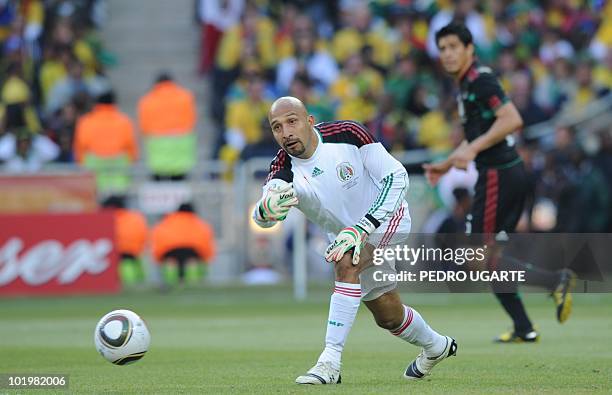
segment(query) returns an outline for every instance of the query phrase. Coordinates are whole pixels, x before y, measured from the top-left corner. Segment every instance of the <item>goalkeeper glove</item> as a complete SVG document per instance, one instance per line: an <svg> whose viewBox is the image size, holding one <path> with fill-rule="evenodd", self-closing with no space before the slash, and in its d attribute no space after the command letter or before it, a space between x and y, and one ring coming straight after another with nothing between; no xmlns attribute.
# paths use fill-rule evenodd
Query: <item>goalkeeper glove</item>
<svg viewBox="0 0 612 395"><path fill-rule="evenodd" d="M298 199L291 183L282 182L271 186L266 192L258 204L258 211L260 218L266 221L281 221L285 219L290 208L298 204Z"/></svg>
<svg viewBox="0 0 612 395"><path fill-rule="evenodd" d="M364 217L357 225L345 228L338 234L333 243L329 245L326 251L325 257L328 262L337 262L349 251L354 248L352 263L355 266L359 264L360 252L369 234L376 229L375 225L369 219Z"/></svg>

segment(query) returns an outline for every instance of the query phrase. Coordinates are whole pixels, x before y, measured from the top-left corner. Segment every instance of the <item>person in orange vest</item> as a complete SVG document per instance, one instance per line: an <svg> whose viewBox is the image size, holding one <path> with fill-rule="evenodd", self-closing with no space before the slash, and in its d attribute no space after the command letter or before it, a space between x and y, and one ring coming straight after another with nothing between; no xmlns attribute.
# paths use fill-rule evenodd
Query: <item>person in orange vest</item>
<svg viewBox="0 0 612 395"><path fill-rule="evenodd" d="M162 265L163 277L168 285L188 283L194 284L200 281L204 274L205 263L210 264L215 255L216 249L213 230L210 225L198 217L191 203L183 203L178 210L165 216L153 229L151 235L152 252L156 261Z"/></svg>
<svg viewBox="0 0 612 395"><path fill-rule="evenodd" d="M82 164L89 153L101 157L111 157L121 155L127 155L132 162L138 158L138 149L132 122L127 115L121 112L116 104L114 92L107 92L99 97L96 104L91 111L79 118L76 125L75 134L74 151L77 162Z"/></svg>
<svg viewBox="0 0 612 395"><path fill-rule="evenodd" d="M86 113L77 120L73 148L76 161L80 164L96 173L98 189L103 192L125 193L129 187L130 180L128 174L130 165L138 158L138 148L133 125L128 116L121 112L117 106L114 93L110 91L98 97L97 103L90 112Z"/></svg>
<svg viewBox="0 0 612 395"><path fill-rule="evenodd" d="M116 248L120 257L119 274L124 285L132 285L144 281L144 271L141 257L146 245L148 234L148 229L145 217L138 211L126 209L124 198L119 196L110 196L102 204L105 209L110 209L114 211L115 221L115 238Z"/></svg>
<svg viewBox="0 0 612 395"><path fill-rule="evenodd" d="M155 180L181 180L195 166L197 159L197 142L195 128L197 115L195 97L190 91L178 85L168 73L162 73L157 79L152 89L141 98L138 104L138 119L139 127L144 137L146 156L146 162Z"/></svg>

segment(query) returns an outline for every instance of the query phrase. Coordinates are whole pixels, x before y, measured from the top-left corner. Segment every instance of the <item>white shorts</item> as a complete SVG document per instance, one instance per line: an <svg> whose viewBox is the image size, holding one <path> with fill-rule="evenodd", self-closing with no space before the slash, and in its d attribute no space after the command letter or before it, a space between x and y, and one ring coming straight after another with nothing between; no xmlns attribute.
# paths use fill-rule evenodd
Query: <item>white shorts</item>
<svg viewBox="0 0 612 395"><path fill-rule="evenodd" d="M385 260L382 265L372 265L364 269L359 275L360 283L361 287L362 301L369 301L374 300L386 293L393 290L397 287L397 282L388 280L382 281L375 281L374 276L375 272L380 272L384 274L395 274L396 272L394 260L390 261ZM381 278L389 279L389 275Z"/></svg>
<svg viewBox="0 0 612 395"><path fill-rule="evenodd" d="M407 239L411 229L411 220L408 211L408 207L404 204L388 222L387 226L382 226L378 229L368 238L367 242L376 248L393 248L394 245L401 244ZM362 301L368 301L373 300L396 288L398 282L389 280L383 281L376 281L374 278L374 272L380 272L384 274L393 274L397 273L395 266L395 260L384 260L381 265L371 265L364 269L359 275L361 287ZM389 276L385 276L381 278L389 278Z"/></svg>
<svg viewBox="0 0 612 395"><path fill-rule="evenodd" d="M404 203L389 220L373 232L368 238L368 243L369 243L378 248L392 245L400 243L404 241L411 230L411 219L408 208L408 204Z"/></svg>

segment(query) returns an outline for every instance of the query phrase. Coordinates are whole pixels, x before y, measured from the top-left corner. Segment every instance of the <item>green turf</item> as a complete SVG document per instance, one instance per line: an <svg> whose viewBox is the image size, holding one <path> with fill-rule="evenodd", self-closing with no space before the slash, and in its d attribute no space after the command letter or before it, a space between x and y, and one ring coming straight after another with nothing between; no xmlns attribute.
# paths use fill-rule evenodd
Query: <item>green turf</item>
<svg viewBox="0 0 612 395"><path fill-rule="evenodd" d="M182 393L317 393L378 394L405 393L442 394L612 393L612 295L576 295L574 314L566 324L560 325L554 320L552 304L545 296L534 294L525 296L531 314L543 335L541 343L533 345L492 345L491 338L509 325L492 295L404 295L404 300L417 308L433 327L456 338L459 343L458 356L439 365L432 376L421 382L406 382L401 379L402 370L418 352L416 348L397 339L375 326L367 310L363 306L348 341L343 360L343 384L339 386L317 387L293 385L294 378L312 365L321 349L327 314L328 291L317 291L306 303L294 304L287 288L216 289L175 291L169 294L138 292L110 297L78 297L43 299L0 299L0 373L65 373L70 375L70 391L76 393L166 393L171 394ZM93 348L93 329L98 319L110 310L119 308L133 309L147 321L152 335L152 347L143 360L128 366L115 366L102 359ZM14 392L0 389L0 394Z"/></svg>

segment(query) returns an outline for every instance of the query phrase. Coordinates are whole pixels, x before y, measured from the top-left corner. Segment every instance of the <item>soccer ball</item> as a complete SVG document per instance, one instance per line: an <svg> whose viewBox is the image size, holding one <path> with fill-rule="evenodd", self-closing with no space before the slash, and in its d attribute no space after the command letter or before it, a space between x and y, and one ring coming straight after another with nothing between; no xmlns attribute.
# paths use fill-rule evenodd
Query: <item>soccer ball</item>
<svg viewBox="0 0 612 395"><path fill-rule="evenodd" d="M95 346L99 353L107 360L117 365L125 365L141 359L148 350L150 343L150 333L144 321L135 313L129 310L114 310L102 317L96 326L94 334L94 338Z"/></svg>

